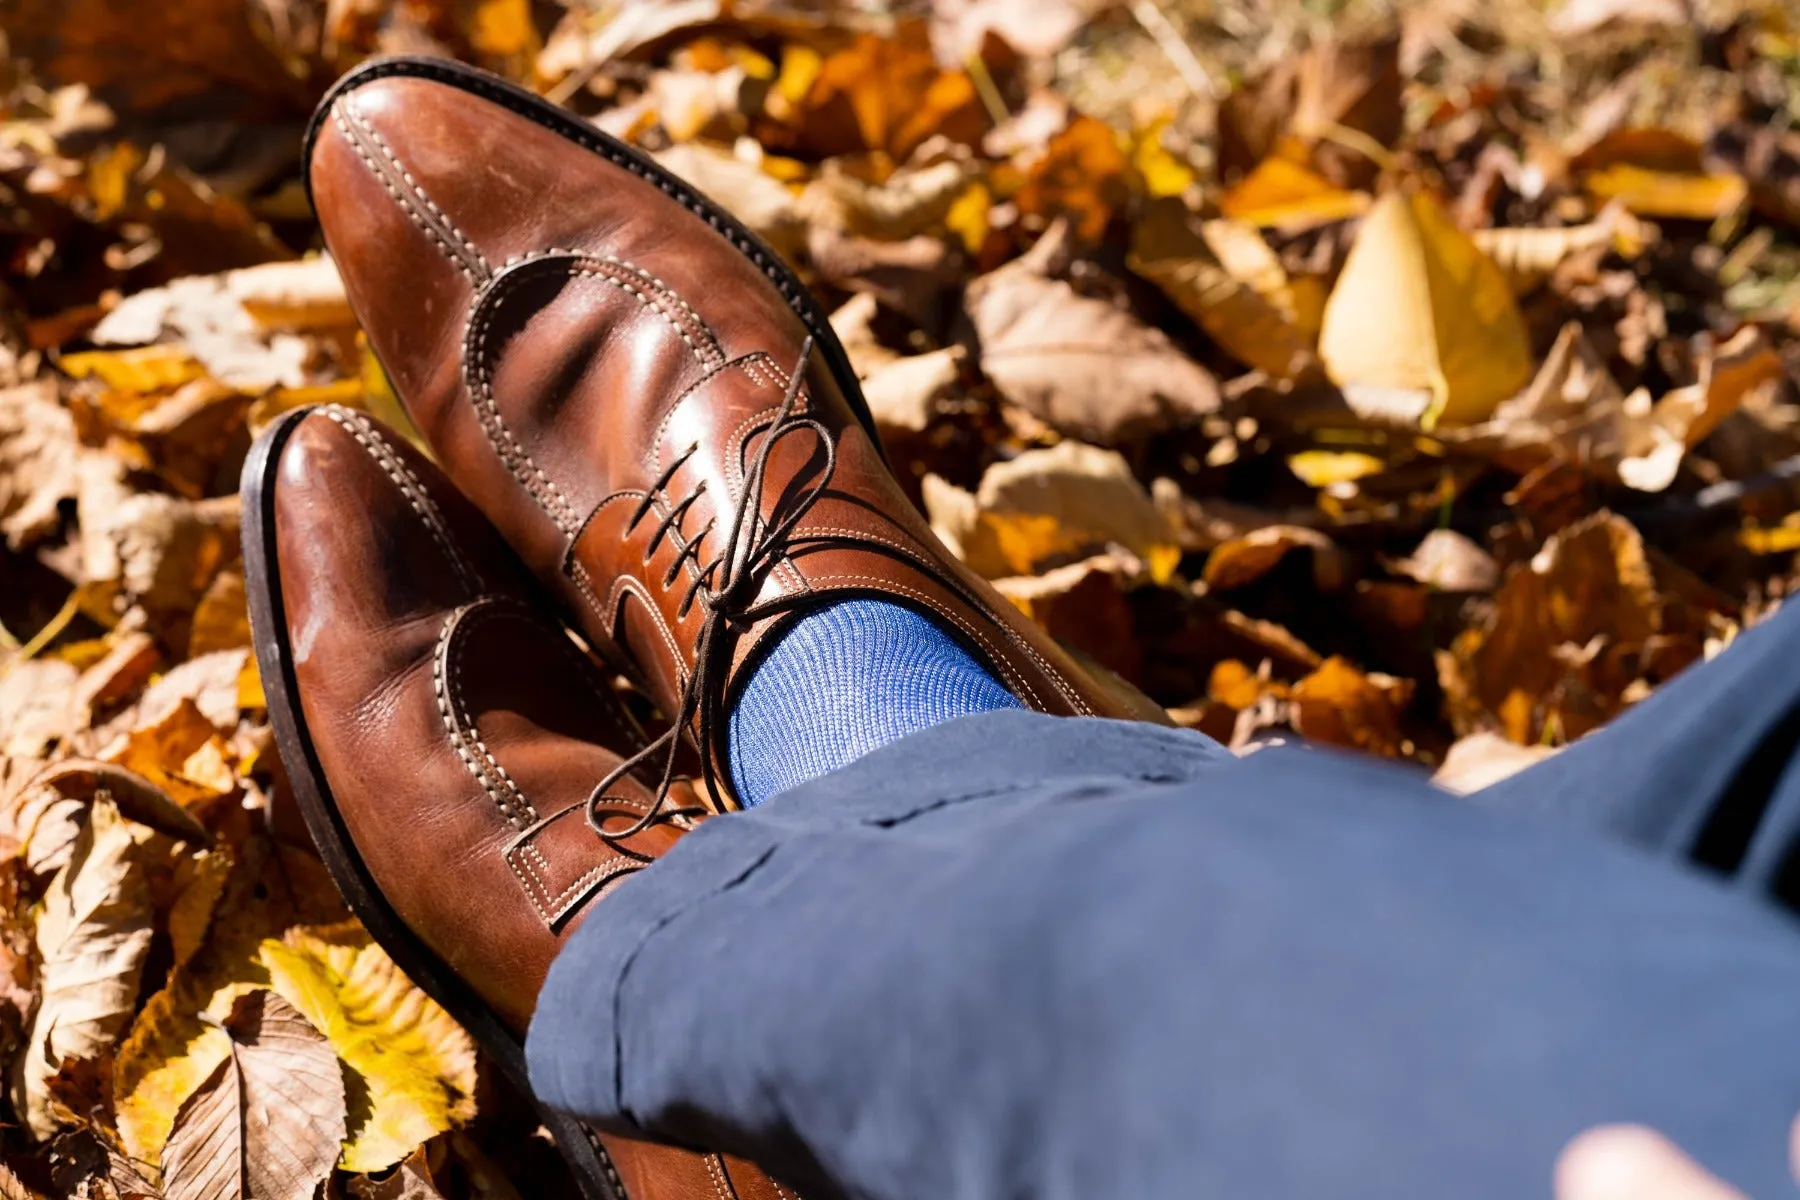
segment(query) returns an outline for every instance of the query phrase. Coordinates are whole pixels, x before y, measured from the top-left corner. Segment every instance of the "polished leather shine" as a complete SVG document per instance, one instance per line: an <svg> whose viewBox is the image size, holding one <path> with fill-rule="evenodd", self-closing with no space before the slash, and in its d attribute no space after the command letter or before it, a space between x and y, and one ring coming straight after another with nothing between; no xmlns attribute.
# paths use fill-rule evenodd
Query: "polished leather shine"
<svg viewBox="0 0 1800 1200"><path fill-rule="evenodd" d="M451 475L570 610L592 644L633 664L664 711L677 712L716 589L729 567L720 560L752 466L797 370L803 372L795 414L811 422L776 438L746 535L753 542L801 508L797 523L747 587L759 619L735 624L706 680L721 705L757 646L791 614L830 595L876 595L932 614L1032 709L1056 714L1137 715L942 547L899 489L866 425L839 350L784 268L681 185L596 133L571 134L533 100L470 71L417 62L373 71L339 86L312 140L308 182L351 300L401 399ZM836 453L828 484L809 505L805 495L825 480L826 440ZM714 728L712 763L724 763L723 729ZM826 347L801 361L810 334Z"/></svg>
<svg viewBox="0 0 1800 1200"><path fill-rule="evenodd" d="M551 615L544 595L486 520L419 453L361 413L334 407L308 411L285 433L262 503L272 510L273 566L251 584L278 589L283 628L255 631L281 645L292 674L264 669L271 688L292 689L271 702L297 708L310 753L285 755L291 772L318 764L311 792L327 798L347 843L321 837L321 852L339 877L348 858L369 880L368 895L345 889L377 937L423 943L427 989L440 965L515 1034L523 1034L553 956L584 919L603 919L607 889L667 850L692 823L688 817L660 820L616 847L593 832L585 815L589 789L646 741L603 673ZM747 1162L614 1138L601 1139L628 1200L778 1200L792 1196ZM612 788L600 816L622 827L651 810L652 792L629 775ZM445 1003L472 1029L480 1026L451 999Z"/></svg>

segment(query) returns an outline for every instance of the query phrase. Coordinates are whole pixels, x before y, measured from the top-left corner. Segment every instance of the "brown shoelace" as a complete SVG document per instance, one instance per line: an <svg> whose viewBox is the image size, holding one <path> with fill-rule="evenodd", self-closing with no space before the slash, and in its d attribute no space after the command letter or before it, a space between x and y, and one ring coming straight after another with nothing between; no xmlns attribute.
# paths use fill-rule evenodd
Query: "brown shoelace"
<svg viewBox="0 0 1800 1200"><path fill-rule="evenodd" d="M789 535L830 482L836 466L836 447L825 424L796 410L815 342L807 337L783 397L746 473L742 493L729 517L722 552L695 573L677 611L684 616L697 601L706 611L697 642L694 668L683 687L669 728L617 767L594 787L586 803L587 820L596 833L618 852L632 854L621 844L659 821L696 814L700 809L664 807L673 783L682 731L697 717L703 781L715 795L720 789L709 748L724 716L722 661L731 644L727 634L744 631L791 604L779 600L756 606L754 598L766 573L778 560ZM786 513L766 526L759 520L772 452L782 440L805 429L817 435L825 458L817 480L790 504ZM652 807L624 830L607 830L601 816L611 788L623 777L662 752L666 756ZM690 557L698 564L701 543L719 524L716 516L684 542L679 528L682 518L706 489L703 480L667 510L655 528L643 556L647 563L664 536L673 536L680 551L661 581L666 589L673 586ZM675 458L648 491L627 525L627 535L649 514L668 483L701 446L697 442Z"/></svg>

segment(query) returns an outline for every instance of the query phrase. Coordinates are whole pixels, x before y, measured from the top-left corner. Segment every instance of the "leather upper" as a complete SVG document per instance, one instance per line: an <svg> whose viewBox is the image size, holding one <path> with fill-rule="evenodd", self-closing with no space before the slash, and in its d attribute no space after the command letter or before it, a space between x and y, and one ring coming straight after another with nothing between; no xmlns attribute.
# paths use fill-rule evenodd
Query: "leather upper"
<svg viewBox="0 0 1800 1200"><path fill-rule="evenodd" d="M523 1033L556 950L585 919L603 919L606 891L673 845L692 822L664 819L616 848L595 834L586 819L588 792L646 740L602 672L552 617L540 590L489 525L424 457L361 413L332 406L305 414L280 450L272 502L279 584L299 706L333 806L383 900L406 926L514 1030ZM792 1196L746 1162L606 1137L604 1143L631 1200L781 1200ZM652 792L629 775L610 789L603 818L609 828L621 829L651 808Z"/></svg>
<svg viewBox="0 0 1800 1200"><path fill-rule="evenodd" d="M792 424L772 446L741 544L760 547L774 527L799 517L745 587L762 619L734 626L709 686L728 692L740 667L785 615L829 594L873 593L933 614L1032 709L1059 714L1127 715L1127 708L1073 664L1053 642L944 550L901 492L823 353L800 360L811 327L786 275L758 244L739 238L633 158L598 140L580 146L533 115L530 105L469 78L375 77L338 95L313 147L309 176L325 232L356 310L408 410L456 480L570 609L593 644L633 662L664 711L676 711L725 562L726 538L795 370L803 370ZM702 748L723 762L722 744Z"/></svg>

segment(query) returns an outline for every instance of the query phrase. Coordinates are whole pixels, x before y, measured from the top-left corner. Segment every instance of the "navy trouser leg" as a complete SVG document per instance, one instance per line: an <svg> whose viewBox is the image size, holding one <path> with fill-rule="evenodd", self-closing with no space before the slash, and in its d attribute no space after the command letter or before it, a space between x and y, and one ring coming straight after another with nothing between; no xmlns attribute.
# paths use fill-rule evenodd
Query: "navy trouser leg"
<svg viewBox="0 0 1800 1200"><path fill-rule="evenodd" d="M743 1153L818 1195L886 1197L1511 1197L1546 1194L1556 1151L1583 1127L1623 1119L1655 1124L1752 1196L1787 1195L1786 1128L1800 1106L1800 928L1765 897L1785 872L1800 784L1788 777L1799 608L1672 685L1614 727L1470 803L1439 794L1411 772L1319 751L1266 751L1238 761L1202 738L1149 727L1002 713L973 717L915 735L746 813L713 820L600 906L554 966L527 1049L544 1097L616 1130ZM1715 859L1699 851L1723 808L1737 812L1736 853ZM1687 866L1685 857L1740 873L1747 886ZM1504 810L1570 815L1576 831Z"/></svg>

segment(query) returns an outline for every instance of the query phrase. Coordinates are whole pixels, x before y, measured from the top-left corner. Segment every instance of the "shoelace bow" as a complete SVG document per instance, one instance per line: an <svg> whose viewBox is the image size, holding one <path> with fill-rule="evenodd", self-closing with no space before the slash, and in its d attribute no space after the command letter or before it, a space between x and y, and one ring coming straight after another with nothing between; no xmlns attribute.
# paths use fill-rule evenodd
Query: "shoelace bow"
<svg viewBox="0 0 1800 1200"><path fill-rule="evenodd" d="M817 419L795 412L815 342L806 337L782 400L746 472L743 489L727 525L722 552L694 575L677 611L684 616L697 601L706 611L696 644L695 665L681 691L678 707L667 730L618 766L594 787L586 803L587 820L596 833L616 851L641 858L621 844L659 821L700 813L695 807L666 808L679 754L679 739L690 721L698 717L703 781L716 795L719 785L709 748L724 713L722 680L714 687L730 632L747 629L782 605L779 601L760 606L753 603L763 573L778 560L789 534L827 487L836 468L836 448L827 427ZM826 456L817 481L791 503L786 513L767 526L759 520L771 456L782 439L802 430L814 431ZM651 808L624 830L607 830L601 816L614 784L661 751L666 759ZM678 524L706 487L703 480L659 520L643 555L647 563L664 536L673 532L680 551L661 581L665 588L673 586L689 557L697 563L701 543L719 522L716 516L683 543ZM627 535L647 516L673 476L701 448L697 442L671 461L648 491L627 525Z"/></svg>

